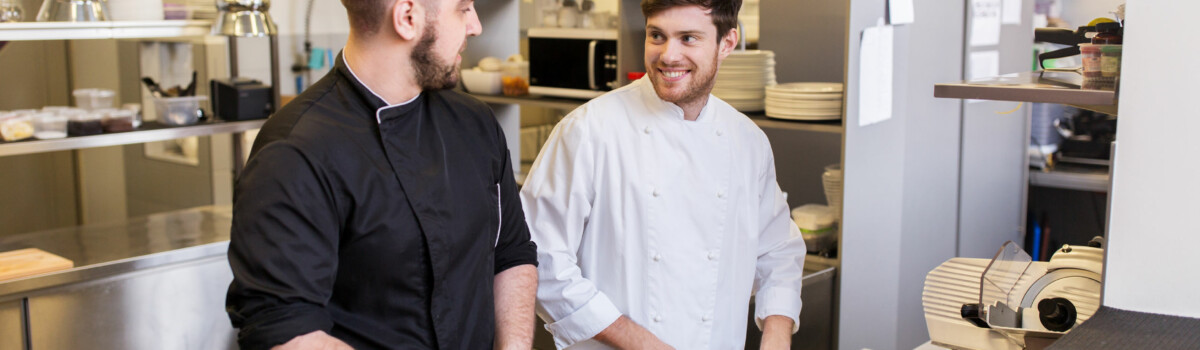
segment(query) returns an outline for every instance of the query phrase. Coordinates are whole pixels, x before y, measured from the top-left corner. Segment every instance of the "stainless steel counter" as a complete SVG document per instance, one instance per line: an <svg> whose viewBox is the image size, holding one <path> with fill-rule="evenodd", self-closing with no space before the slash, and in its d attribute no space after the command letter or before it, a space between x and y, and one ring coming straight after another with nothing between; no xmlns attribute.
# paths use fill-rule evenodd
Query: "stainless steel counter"
<svg viewBox="0 0 1200 350"><path fill-rule="evenodd" d="M124 222L82 226L17 235L0 239L0 251L35 247L72 260L77 267L67 270L0 282L0 349L132 349L171 348L234 349L235 332L224 311L225 290L233 277L226 258L231 218L230 208L203 207L133 219Z"/></svg>
<svg viewBox="0 0 1200 350"><path fill-rule="evenodd" d="M200 207L186 210L152 215L117 223L88 225L22 234L0 238L0 252L26 248L38 248L71 260L76 264L74 269L0 282L0 302L9 295L78 282L214 256L226 256L231 220L231 207Z"/></svg>

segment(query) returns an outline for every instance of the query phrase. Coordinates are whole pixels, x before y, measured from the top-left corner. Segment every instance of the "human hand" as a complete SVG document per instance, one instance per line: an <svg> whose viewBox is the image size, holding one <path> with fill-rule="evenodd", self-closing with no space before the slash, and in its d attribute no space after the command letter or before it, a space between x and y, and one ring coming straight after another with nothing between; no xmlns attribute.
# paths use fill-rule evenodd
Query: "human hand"
<svg viewBox="0 0 1200 350"><path fill-rule="evenodd" d="M271 348L271 350L353 350L352 347L338 339L329 335L323 331L318 330L310 333L295 337L290 340L286 343Z"/></svg>

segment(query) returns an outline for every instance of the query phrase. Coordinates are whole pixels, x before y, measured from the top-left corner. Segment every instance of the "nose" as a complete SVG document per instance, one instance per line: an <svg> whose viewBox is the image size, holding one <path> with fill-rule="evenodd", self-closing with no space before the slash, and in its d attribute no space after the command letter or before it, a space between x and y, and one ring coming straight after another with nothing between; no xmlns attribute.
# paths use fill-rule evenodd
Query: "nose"
<svg viewBox="0 0 1200 350"><path fill-rule="evenodd" d="M668 64L681 61L683 57L682 52L682 44L675 40L669 40L663 44L663 50L660 59L663 62Z"/></svg>
<svg viewBox="0 0 1200 350"><path fill-rule="evenodd" d="M470 17L467 23L467 36L479 36L482 32L482 26L477 13L473 7L471 12L470 10ZM471 6L474 7L474 5Z"/></svg>

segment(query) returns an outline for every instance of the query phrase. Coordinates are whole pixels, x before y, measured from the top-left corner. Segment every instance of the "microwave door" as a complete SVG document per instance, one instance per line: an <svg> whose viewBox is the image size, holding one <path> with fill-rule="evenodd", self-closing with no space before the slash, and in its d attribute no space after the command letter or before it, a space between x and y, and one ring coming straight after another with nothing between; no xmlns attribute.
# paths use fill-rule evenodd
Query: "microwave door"
<svg viewBox="0 0 1200 350"><path fill-rule="evenodd" d="M531 85L557 88L590 90L592 84L589 81L589 77L593 76L591 64L595 60L589 51L592 40L563 39L549 38L530 38L530 69Z"/></svg>

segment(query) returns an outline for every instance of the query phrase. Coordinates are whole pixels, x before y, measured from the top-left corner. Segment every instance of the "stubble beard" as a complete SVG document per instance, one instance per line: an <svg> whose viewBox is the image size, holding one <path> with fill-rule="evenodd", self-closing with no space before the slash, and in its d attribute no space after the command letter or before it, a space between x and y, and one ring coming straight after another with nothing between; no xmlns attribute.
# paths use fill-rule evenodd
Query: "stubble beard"
<svg viewBox="0 0 1200 350"><path fill-rule="evenodd" d="M422 90L434 90L451 89L459 84L458 63L446 63L435 55L433 51L433 46L437 39L437 34L432 21L429 30L425 33L415 47L411 55L416 79Z"/></svg>
<svg viewBox="0 0 1200 350"><path fill-rule="evenodd" d="M681 93L675 93L665 88L665 83L661 72L656 72L650 76L657 95L663 100L681 106L706 102L707 97L711 92L715 84L715 76L718 69L718 64L717 55L714 54L710 70L702 72L694 68L692 71L692 76L685 90Z"/></svg>

